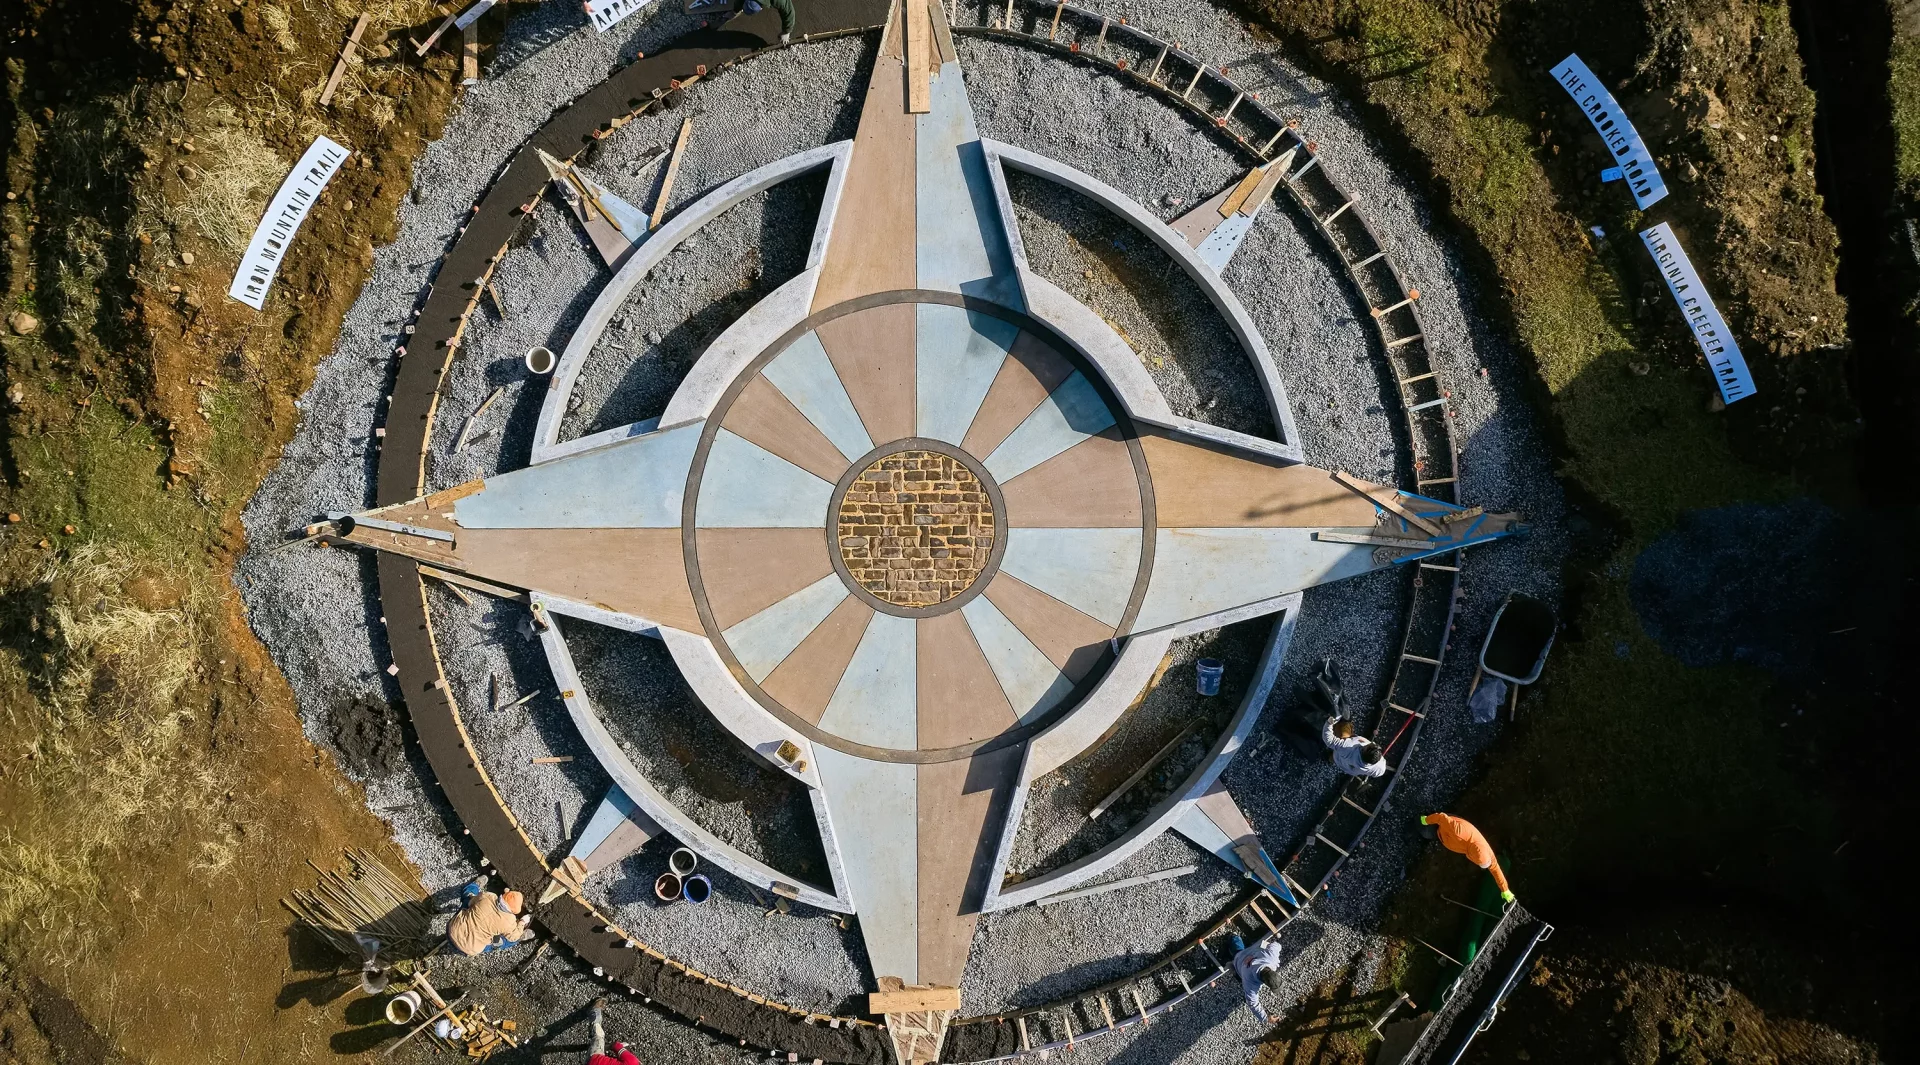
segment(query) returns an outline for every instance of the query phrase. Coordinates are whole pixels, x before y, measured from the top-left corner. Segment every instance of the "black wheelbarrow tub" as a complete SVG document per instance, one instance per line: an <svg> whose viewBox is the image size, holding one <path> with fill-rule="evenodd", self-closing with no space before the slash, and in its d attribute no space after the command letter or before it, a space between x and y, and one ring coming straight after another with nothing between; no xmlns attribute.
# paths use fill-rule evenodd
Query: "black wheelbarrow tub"
<svg viewBox="0 0 1920 1065"><path fill-rule="evenodd" d="M1553 642L1557 627L1557 617L1551 606L1544 601L1511 592L1496 614L1480 655L1480 666L1485 673L1520 685L1531 684L1538 680Z"/></svg>

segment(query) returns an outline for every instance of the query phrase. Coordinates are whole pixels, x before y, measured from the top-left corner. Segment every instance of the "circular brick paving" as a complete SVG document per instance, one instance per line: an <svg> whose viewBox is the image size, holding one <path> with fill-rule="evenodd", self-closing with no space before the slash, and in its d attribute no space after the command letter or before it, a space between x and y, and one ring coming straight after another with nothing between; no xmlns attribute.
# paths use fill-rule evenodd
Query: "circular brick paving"
<svg viewBox="0 0 1920 1065"><path fill-rule="evenodd" d="M996 516L991 498L973 472L951 456L927 450L905 450L875 460L850 484L838 507L837 542L847 573L872 596L897 607L916 608L935 606L962 594L979 576L993 553Z"/></svg>

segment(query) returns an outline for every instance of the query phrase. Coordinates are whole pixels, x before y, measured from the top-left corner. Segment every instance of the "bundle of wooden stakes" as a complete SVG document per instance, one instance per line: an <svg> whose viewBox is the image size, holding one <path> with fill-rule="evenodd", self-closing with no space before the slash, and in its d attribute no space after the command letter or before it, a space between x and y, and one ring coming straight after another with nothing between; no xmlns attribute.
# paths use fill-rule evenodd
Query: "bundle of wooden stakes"
<svg viewBox="0 0 1920 1065"><path fill-rule="evenodd" d="M367 952L359 937L369 937L378 942L378 955L385 961L425 957L438 945L431 933L432 911L425 900L365 850L349 848L341 865L330 871L308 862L321 875L313 890L296 890L281 903L332 947L349 957L364 958Z"/></svg>

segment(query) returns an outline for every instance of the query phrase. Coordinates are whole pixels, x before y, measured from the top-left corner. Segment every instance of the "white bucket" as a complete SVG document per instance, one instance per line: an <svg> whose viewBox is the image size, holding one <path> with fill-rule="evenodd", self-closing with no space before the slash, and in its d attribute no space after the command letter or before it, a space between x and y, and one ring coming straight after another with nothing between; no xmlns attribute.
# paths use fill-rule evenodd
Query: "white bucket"
<svg viewBox="0 0 1920 1065"><path fill-rule="evenodd" d="M669 863L670 870L675 874L683 879L692 874L697 866L698 860L697 855L690 849L682 847L676 849L670 854Z"/></svg>
<svg viewBox="0 0 1920 1065"><path fill-rule="evenodd" d="M410 990L392 997L386 1005L385 1012L386 1019L391 1023L398 1025L410 1023L415 1017L421 1004L421 996L418 991Z"/></svg>
<svg viewBox="0 0 1920 1065"><path fill-rule="evenodd" d="M525 356L525 364L530 373L537 375L551 374L557 363L556 357L551 350L543 346L536 346L529 349Z"/></svg>

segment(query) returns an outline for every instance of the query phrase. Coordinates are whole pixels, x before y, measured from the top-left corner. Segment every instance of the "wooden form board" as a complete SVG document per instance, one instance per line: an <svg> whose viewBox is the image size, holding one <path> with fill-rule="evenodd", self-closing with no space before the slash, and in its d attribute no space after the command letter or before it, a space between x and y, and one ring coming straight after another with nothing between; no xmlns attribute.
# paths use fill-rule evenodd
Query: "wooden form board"
<svg viewBox="0 0 1920 1065"><path fill-rule="evenodd" d="M933 47L931 15L925 0L904 0L906 22L906 41L905 64L907 92L907 112L915 114L925 114L931 111L930 86L930 75L937 61L932 58Z"/></svg>
<svg viewBox="0 0 1920 1065"><path fill-rule="evenodd" d="M678 133L666 168L660 193L656 201L650 220L650 229L658 229L664 216L683 156L692 125L692 117L684 117Z"/></svg>
<svg viewBox="0 0 1920 1065"><path fill-rule="evenodd" d="M361 37L371 20L371 14L362 12L359 16L344 45L333 69L318 99L319 106L327 106L343 80L347 69L356 52Z"/></svg>
<svg viewBox="0 0 1920 1065"><path fill-rule="evenodd" d="M933 1010L959 1010L961 993L958 987L922 987L876 992L869 995L869 1014L882 1014L918 1012Z"/></svg>

